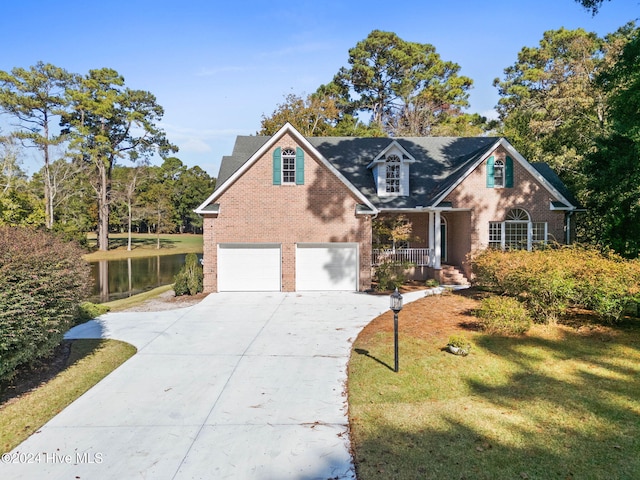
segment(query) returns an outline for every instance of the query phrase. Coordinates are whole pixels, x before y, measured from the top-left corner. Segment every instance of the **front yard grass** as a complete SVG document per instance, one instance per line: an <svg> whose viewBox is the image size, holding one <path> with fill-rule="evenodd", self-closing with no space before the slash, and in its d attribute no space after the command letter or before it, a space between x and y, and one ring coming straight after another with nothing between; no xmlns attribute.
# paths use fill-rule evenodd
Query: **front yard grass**
<svg viewBox="0 0 640 480"><path fill-rule="evenodd" d="M578 328L560 325L536 325L526 335L519 337L488 336L473 330L476 321L471 311L480 304L473 292L424 298L408 305L400 312L400 372L393 373L393 352L392 313L384 314L366 327L355 342L349 367L348 393L351 436L359 480L384 479L635 479L640 477L640 321L636 318L616 327L592 324ZM473 346L468 357L455 356L442 350L451 334L463 334Z"/></svg>
<svg viewBox="0 0 640 480"><path fill-rule="evenodd" d="M68 349L68 355L58 355L57 358L65 358L55 369L44 360L42 369L46 370L35 375L30 371L28 377L39 377L42 383L31 390L16 396L10 394L13 385L3 385L2 397L0 401L0 454L11 450L35 432L49 420L134 354L136 350L132 345L117 340L87 339L70 341L61 347Z"/></svg>

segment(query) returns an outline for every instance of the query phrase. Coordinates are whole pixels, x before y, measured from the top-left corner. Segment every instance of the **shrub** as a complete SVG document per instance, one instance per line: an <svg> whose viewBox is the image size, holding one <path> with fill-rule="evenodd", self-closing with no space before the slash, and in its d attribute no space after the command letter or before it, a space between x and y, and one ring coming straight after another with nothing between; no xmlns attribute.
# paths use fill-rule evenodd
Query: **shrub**
<svg viewBox="0 0 640 480"><path fill-rule="evenodd" d="M65 242L52 233L19 227L0 226L0 381L12 378L17 366L30 363L37 359L51 354L53 350L62 340L64 334L73 324L78 311L78 303L89 293L90 275L89 267L81 258L83 251L74 242Z"/></svg>
<svg viewBox="0 0 640 480"><path fill-rule="evenodd" d="M640 279L640 262L625 260L615 254L603 253L591 248L575 247L565 247L531 252L523 251L504 252L493 250L487 250L474 257L471 262L477 285L501 294L519 298L524 302L537 321L548 321L564 314L569 307L582 307L592 310L602 318L608 321L615 321L620 319L630 304L639 299Z"/></svg>
<svg viewBox="0 0 640 480"><path fill-rule="evenodd" d="M187 295L194 295L203 291L203 270L198 261L197 254L191 253L186 255L185 264L174 278L174 291L176 296Z"/></svg>
<svg viewBox="0 0 640 480"><path fill-rule="evenodd" d="M402 262L389 260L381 263L377 267L375 273L375 280L378 282L378 291L385 291L394 290L402 286L406 281L406 270L413 265L409 262Z"/></svg>
<svg viewBox="0 0 640 480"><path fill-rule="evenodd" d="M105 305L88 302L83 302L79 305L75 320L75 324L79 324L98 317L108 312L111 309Z"/></svg>
<svg viewBox="0 0 640 480"><path fill-rule="evenodd" d="M524 305L513 297L492 296L483 299L480 307L476 312L482 330L490 334L513 335L520 335L525 333L530 329L532 322L527 310Z"/></svg>
<svg viewBox="0 0 640 480"><path fill-rule="evenodd" d="M470 353L471 345L463 335L451 335L448 340L447 345L447 349L452 353L457 355L466 356Z"/></svg>

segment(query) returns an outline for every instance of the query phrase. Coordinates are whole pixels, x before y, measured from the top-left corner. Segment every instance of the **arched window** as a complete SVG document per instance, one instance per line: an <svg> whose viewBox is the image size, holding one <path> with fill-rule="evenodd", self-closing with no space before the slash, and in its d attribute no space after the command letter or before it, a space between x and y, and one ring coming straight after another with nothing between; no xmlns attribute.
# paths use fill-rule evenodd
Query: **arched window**
<svg viewBox="0 0 640 480"><path fill-rule="evenodd" d="M400 181L401 159L396 155L389 155L386 160L386 193L400 193Z"/></svg>
<svg viewBox="0 0 640 480"><path fill-rule="evenodd" d="M489 222L489 247L501 249L522 249L531 250L534 245L546 243L548 234L546 222L532 222L529 213L525 210L520 208L516 208L509 211L502 222Z"/></svg>
<svg viewBox="0 0 640 480"><path fill-rule="evenodd" d="M505 248L510 249L530 249L529 244L529 234L530 216L525 210L518 208L509 211L506 217L505 224Z"/></svg>
<svg viewBox="0 0 640 480"><path fill-rule="evenodd" d="M295 183L296 175L295 177L296 154L295 150L291 148L283 148L281 153L282 163L282 183Z"/></svg>

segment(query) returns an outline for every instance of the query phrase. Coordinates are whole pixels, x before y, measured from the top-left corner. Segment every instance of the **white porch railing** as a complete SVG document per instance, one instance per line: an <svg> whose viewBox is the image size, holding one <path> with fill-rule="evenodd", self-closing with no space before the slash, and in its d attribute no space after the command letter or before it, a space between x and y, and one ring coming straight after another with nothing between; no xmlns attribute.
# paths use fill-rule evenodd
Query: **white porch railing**
<svg viewBox="0 0 640 480"><path fill-rule="evenodd" d="M388 250L376 249L372 249L372 266L379 266L383 261L405 262L409 262L417 266L432 266L431 255L431 249L427 248L409 248L405 249Z"/></svg>

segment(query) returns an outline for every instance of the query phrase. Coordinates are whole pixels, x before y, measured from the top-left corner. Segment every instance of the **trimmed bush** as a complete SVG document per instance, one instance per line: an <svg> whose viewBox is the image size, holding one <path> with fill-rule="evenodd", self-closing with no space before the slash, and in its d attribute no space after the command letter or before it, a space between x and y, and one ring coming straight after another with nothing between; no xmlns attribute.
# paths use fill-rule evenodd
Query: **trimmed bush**
<svg viewBox="0 0 640 480"><path fill-rule="evenodd" d="M80 259L84 252L75 243L65 242L52 233L20 227L0 226L0 380L10 379L19 365L28 364L39 358L48 356L61 341L65 332L73 325L78 312L79 302L89 294L90 272L88 264Z"/></svg>
<svg viewBox="0 0 640 480"><path fill-rule="evenodd" d="M532 322L530 315L524 305L513 297L496 296L492 296L483 299L480 308L475 312L482 330L490 334L509 335L520 335L525 333L530 329Z"/></svg>
<svg viewBox="0 0 640 480"><path fill-rule="evenodd" d="M189 295L194 295L203 291L203 270L198 261L197 254L191 253L186 255L185 264L174 278L174 291L176 296Z"/></svg>

